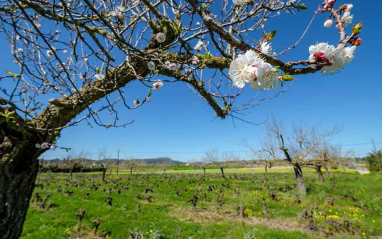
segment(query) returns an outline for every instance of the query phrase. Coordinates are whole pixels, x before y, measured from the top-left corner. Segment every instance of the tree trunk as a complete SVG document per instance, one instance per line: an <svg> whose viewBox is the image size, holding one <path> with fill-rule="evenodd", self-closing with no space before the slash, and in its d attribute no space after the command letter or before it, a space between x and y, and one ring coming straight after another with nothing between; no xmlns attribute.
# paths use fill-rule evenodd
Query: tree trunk
<svg viewBox="0 0 382 239"><path fill-rule="evenodd" d="M326 166L324 166L325 171L328 178L330 177L328 167Z"/></svg>
<svg viewBox="0 0 382 239"><path fill-rule="evenodd" d="M0 119L0 239L15 239L20 237L27 212L32 193L35 186L35 180L37 176L39 167L38 157L44 150L38 149L34 146L38 141L36 133L30 132L25 132L28 130L16 129L12 126L3 126Z"/></svg>
<svg viewBox="0 0 382 239"><path fill-rule="evenodd" d="M299 195L302 196L306 195L307 192L306 189L304 182L302 171L302 170L299 164L298 163L294 163L293 165L295 174L297 180Z"/></svg>
<svg viewBox="0 0 382 239"><path fill-rule="evenodd" d="M225 179L224 169L225 168L221 167L220 168L222 175L223 179Z"/></svg>
<svg viewBox="0 0 382 239"><path fill-rule="evenodd" d="M70 169L70 178L72 179L73 178L72 173L72 169Z"/></svg>
<svg viewBox="0 0 382 239"><path fill-rule="evenodd" d="M133 173L133 168L130 168L130 175L134 174Z"/></svg>
<svg viewBox="0 0 382 239"><path fill-rule="evenodd" d="M206 169L207 168L203 167L203 175L206 176Z"/></svg>
<svg viewBox="0 0 382 239"><path fill-rule="evenodd" d="M105 182L105 178L107 169L105 167L102 172L102 181Z"/></svg>
<svg viewBox="0 0 382 239"><path fill-rule="evenodd" d="M265 167L265 173L267 176L268 171L267 173L268 164L266 162Z"/></svg>
<svg viewBox="0 0 382 239"><path fill-rule="evenodd" d="M334 174L332 168L330 168L331 177L335 178L334 177Z"/></svg>
<svg viewBox="0 0 382 239"><path fill-rule="evenodd" d="M321 167L323 166L316 166L315 168L318 175L319 181L320 183L324 183L324 179L323 174L321 170Z"/></svg>

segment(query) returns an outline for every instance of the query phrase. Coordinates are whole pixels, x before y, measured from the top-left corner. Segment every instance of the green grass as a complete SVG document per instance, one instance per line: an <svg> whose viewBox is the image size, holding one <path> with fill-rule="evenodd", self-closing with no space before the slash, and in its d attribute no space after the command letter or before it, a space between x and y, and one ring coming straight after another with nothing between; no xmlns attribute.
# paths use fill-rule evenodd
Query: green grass
<svg viewBox="0 0 382 239"><path fill-rule="evenodd" d="M332 230L335 238L355 238L373 236L381 236L382 212L381 189L382 175L377 173L366 175L349 172L335 172L335 178L326 178L325 184L319 184L316 175L310 170L304 171L308 194L301 203L297 203L295 179L291 169L270 169L267 178L271 189L263 188L264 170L255 170L254 175L252 169L226 169L227 179L222 179L218 170L209 169L205 179L202 174L202 170L180 170L168 171L167 175L156 173L135 174L131 176L126 172L122 171L121 175L107 175L107 183L101 182L101 173L74 174L71 180L68 174L42 174L37 181L41 183L35 190L43 199L48 192L51 196L46 205L53 203L57 205L49 210L40 208L41 202L31 204L23 230L22 238L94 238L94 228L92 221L98 217L102 219L97 235L103 234L109 238L129 238L129 231L140 233L146 238L320 238L324 238L324 231ZM325 221L323 213L341 223L345 220L351 222L354 234L340 227L338 231ZM304 209L310 210L314 207L314 220L317 230L309 230L305 221L300 221L299 217ZM79 229L76 214L79 208L88 210ZM236 206L243 205L249 218L237 216ZM144 191L149 185L153 187L152 202L147 201ZM199 190L200 192L196 208L190 203L185 203ZM217 197L224 191L223 205L217 213ZM263 217L263 196L267 203L269 219ZM108 197L113 198L113 203L110 207L104 200ZM276 193L276 201L269 196L269 190ZM327 201L328 196L335 199L332 207ZM89 189L93 183L98 186L98 191ZM208 192L207 187L217 185L215 190ZM84 192L89 192L89 199L84 199ZM208 201L204 202L203 192L206 192ZM73 191L73 196L67 196L67 190ZM136 210L137 204L141 206L141 213ZM56 191L58 186L62 187L61 194ZM287 186L291 189L286 192L282 190ZM142 200L136 199L137 194L141 196ZM224 188L222 184L230 185ZM121 188L121 194L116 193ZM178 189L180 196L175 193Z"/></svg>
<svg viewBox="0 0 382 239"><path fill-rule="evenodd" d="M265 169L263 168L228 168L223 170L225 171L223 172L230 174L236 174L243 173L247 174L258 173L265 173ZM177 170L169 169L165 171L167 172L165 173L175 174L202 174L204 170L200 169L183 169ZM292 169L290 166L284 166L286 167L280 166L282 167L278 167L268 168L268 173L290 173ZM133 171L133 174L153 174L151 173L158 174L163 174L163 171L159 169L154 170L156 171L150 172L149 170L136 172L137 171ZM221 173L220 169L207 169L206 172L208 174L219 174ZM122 170L119 170L119 174L122 175L129 175L131 171L127 170ZM93 173L88 173L91 174L100 174L100 172L91 172ZM115 174L116 170L117 169L113 169L113 173Z"/></svg>

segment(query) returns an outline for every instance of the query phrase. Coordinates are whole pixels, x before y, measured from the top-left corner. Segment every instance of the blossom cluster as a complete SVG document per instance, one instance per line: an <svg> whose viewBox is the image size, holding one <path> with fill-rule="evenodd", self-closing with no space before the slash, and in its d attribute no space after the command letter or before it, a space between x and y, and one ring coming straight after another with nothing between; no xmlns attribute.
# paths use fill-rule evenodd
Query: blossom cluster
<svg viewBox="0 0 382 239"><path fill-rule="evenodd" d="M348 25L352 23L354 16L355 15L351 15L350 12L353 7L353 5L351 4L346 4L341 8L344 12L341 18L341 22L343 26L343 27L347 27ZM325 5L323 9L322 8L322 12L326 11L332 7L335 1L331 0L332 1L324 2L323 5L325 2ZM333 20L331 20L330 18L326 20L324 24L325 27L331 27L333 24Z"/></svg>
<svg viewBox="0 0 382 239"><path fill-rule="evenodd" d="M342 17L341 16L341 21L344 27L346 27L350 24L352 23L354 16L355 15L350 15L350 12L353 7L353 5L351 4L346 4L344 8L344 12L345 11Z"/></svg>
<svg viewBox="0 0 382 239"><path fill-rule="evenodd" d="M272 89L278 88L278 78L277 71L270 64L265 62L255 51L249 50L243 55L239 55L235 60L231 62L229 69L229 76L233 83L233 85L241 89L245 87L246 84L250 84L250 87L254 90L258 90L267 89L274 88Z"/></svg>
<svg viewBox="0 0 382 239"><path fill-rule="evenodd" d="M164 64L163 66L169 69L175 69L177 67L176 63L173 63L167 60Z"/></svg>
<svg viewBox="0 0 382 239"><path fill-rule="evenodd" d="M327 43L320 43L309 48L309 62L325 64L325 66L321 69L322 73L333 73L345 67L345 65L353 60L356 47L362 44L362 39L357 37L353 37L349 42L352 46L348 47L343 43L336 47L332 45L328 45ZM351 9L352 11L353 5L351 4L346 4L340 7L340 11L343 12L341 19L342 26L345 27L352 23L354 16L350 14ZM323 7L322 12L329 11L333 6L336 0L328 0L322 3ZM333 24L333 20L329 18L325 21L324 26L327 27L331 27ZM362 22L355 27L358 32L362 26ZM353 33L354 35L354 26L353 28ZM338 28L338 24L336 27ZM355 33L358 34L359 32Z"/></svg>
<svg viewBox="0 0 382 239"><path fill-rule="evenodd" d="M124 14L125 8L122 6L117 6L114 11L111 12L111 16L116 17L121 20L125 19L127 17L125 13Z"/></svg>
<svg viewBox="0 0 382 239"><path fill-rule="evenodd" d="M336 47L332 45L328 45L327 43L320 43L316 45L310 46L309 51L310 55L309 58L309 62L314 63L321 63L326 65L321 69L322 73L334 73L341 69L345 67L345 65L353 60L356 47L357 46L345 47L343 43Z"/></svg>

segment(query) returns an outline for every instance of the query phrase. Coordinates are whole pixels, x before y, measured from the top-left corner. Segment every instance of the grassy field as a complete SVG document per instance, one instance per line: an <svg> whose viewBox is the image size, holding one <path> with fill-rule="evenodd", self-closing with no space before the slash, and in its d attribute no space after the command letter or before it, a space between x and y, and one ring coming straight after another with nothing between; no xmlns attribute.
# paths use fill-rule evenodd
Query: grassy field
<svg viewBox="0 0 382 239"><path fill-rule="evenodd" d="M130 233L147 238L321 238L329 237L336 238L376 238L382 236L382 195L381 191L382 174L359 175L355 172L335 172L335 177L326 178L325 183L319 185L316 174L309 170L304 171L308 194L299 203L293 172L287 168L270 169L266 178L263 170L239 169L226 169L227 178L223 180L217 170L209 170L206 178L201 174L202 170L170 171L166 174L156 173L135 174L131 176L122 170L121 175L107 175L107 182L101 182L101 174L74 174L72 179L68 174L43 174L39 176L34 194L24 227L22 238L130 238ZM79 209L87 209L80 226L77 213ZM98 217L102 220L95 234L94 222ZM238 206L244 206L244 215L236 210ZM264 212L263 197L267 208L267 217ZM301 216L305 208L309 216ZM43 203L47 193L51 196ZM36 201L35 193L40 194ZM219 195L222 200L218 202Z"/></svg>

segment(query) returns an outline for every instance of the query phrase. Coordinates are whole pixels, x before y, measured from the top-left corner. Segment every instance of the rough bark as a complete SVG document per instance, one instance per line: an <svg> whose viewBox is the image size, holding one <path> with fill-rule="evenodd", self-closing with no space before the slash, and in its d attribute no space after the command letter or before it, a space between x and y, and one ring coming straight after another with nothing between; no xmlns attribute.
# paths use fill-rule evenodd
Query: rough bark
<svg viewBox="0 0 382 239"><path fill-rule="evenodd" d="M295 174L297 180L299 195L302 196L306 195L307 192L306 189L304 182L304 180L301 167L298 163L294 163L293 166Z"/></svg>
<svg viewBox="0 0 382 239"><path fill-rule="evenodd" d="M4 119L0 119L0 239L12 239L19 238L22 232L22 228L26 215L32 193L35 186L35 180L39 169L38 156L44 151L35 147L35 145L39 140L37 133L31 130L26 130L19 126L23 123L22 119L18 117L15 121L7 122ZM1 112L6 108L0 108Z"/></svg>
<svg viewBox="0 0 382 239"><path fill-rule="evenodd" d="M323 174L321 170L322 166L316 166L315 168L318 175L319 181L320 183L324 183L324 179Z"/></svg>
<svg viewBox="0 0 382 239"><path fill-rule="evenodd" d="M307 192L306 189L304 182L302 170L300 165L298 162L294 162L288 151L284 146L284 140L281 134L280 137L280 138L282 142L282 147L280 148L284 153L286 157L286 159L289 163L293 164L293 166L295 174L297 180L299 195L300 196L306 195Z"/></svg>
<svg viewBox="0 0 382 239"><path fill-rule="evenodd" d="M207 168L203 167L203 175L206 176L206 169Z"/></svg>

